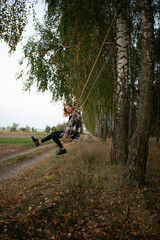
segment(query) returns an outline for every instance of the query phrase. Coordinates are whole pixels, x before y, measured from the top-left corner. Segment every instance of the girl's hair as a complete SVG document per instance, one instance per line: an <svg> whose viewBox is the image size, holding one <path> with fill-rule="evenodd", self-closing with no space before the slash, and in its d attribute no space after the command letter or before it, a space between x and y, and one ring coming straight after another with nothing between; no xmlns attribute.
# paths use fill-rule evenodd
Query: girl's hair
<svg viewBox="0 0 160 240"><path fill-rule="evenodd" d="M71 115L74 110L73 106L70 104L66 104L64 107L63 112L64 110L64 116L66 117ZM67 106L73 107L72 108L72 112L70 113L67 112L66 107Z"/></svg>

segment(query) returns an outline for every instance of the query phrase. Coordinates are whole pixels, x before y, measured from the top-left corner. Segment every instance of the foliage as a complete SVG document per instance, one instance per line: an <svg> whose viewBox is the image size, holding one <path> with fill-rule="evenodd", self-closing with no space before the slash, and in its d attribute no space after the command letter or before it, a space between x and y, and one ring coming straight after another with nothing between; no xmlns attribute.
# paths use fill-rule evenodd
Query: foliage
<svg viewBox="0 0 160 240"><path fill-rule="evenodd" d="M24 57L20 62L23 69L17 76L24 82L24 89L29 91L32 85L36 85L38 91L43 92L50 89L54 101L61 99L65 102L70 102L76 105L102 43L116 10L117 1L111 0L100 0L96 1L92 0L88 1L84 0L82 1L78 0L74 1L58 0L54 1L46 0L46 14L43 24L37 24L35 29L36 34L28 39L27 44L23 47ZM126 10L127 16L129 64L129 69L128 82L129 86L128 97L130 104L130 111L129 116L130 127L129 138L131 137L136 123L136 117L139 93L139 80L141 48L141 21L139 1L133 1L125 0L121 3ZM93 132L97 123L95 119L105 113L107 120L114 116L114 91L116 75L116 51L113 51L112 55L109 60L84 107L84 122L87 126L90 118L94 121L93 126L88 128ZM1 13L2 17L1 32L0 38L5 40L10 46L11 51L15 49L18 42L21 38L22 32L27 21L28 10L33 9L35 1L26 6L26 1L17 1L14 3L6 1L1 4ZM116 32L115 23L114 23L102 52L96 65L87 87L80 102L78 108L82 104L93 83L109 53L111 48L116 50L115 40ZM159 0L152 0L152 6L154 11L156 31L159 32L157 21L159 14ZM159 47L158 37L155 45ZM159 54L156 50L156 59Z"/></svg>
<svg viewBox="0 0 160 240"><path fill-rule="evenodd" d="M52 132L53 132L57 130L55 126L54 126L51 128Z"/></svg>
<svg viewBox="0 0 160 240"><path fill-rule="evenodd" d="M65 124L65 122L61 124L57 124L56 127L57 132L58 131L62 131L67 127L68 123L67 121Z"/></svg>
<svg viewBox="0 0 160 240"><path fill-rule="evenodd" d="M26 130L26 128L22 127L20 128L22 132L25 132Z"/></svg>
<svg viewBox="0 0 160 240"><path fill-rule="evenodd" d="M101 45L112 18L115 12L112 3L113 2L101 0L97 2L93 1L94 0L88 2L77 0L75 1L55 1L57 2L48 1L48 12L45 18L44 25L37 25L36 29L38 37L31 37L24 48L24 57L21 62L22 65L27 63L27 72L23 71L19 74L19 78L25 79L24 85L26 90L29 90L32 85L36 84L38 91L44 91L48 89L52 92L53 100L60 98L65 101L74 103L76 105L90 71ZM90 96L90 100L95 106L92 110L100 114L101 109L112 108L113 104L113 82L114 76L112 64L115 62L112 55L108 65L104 70ZM110 46L114 45L114 35L115 29L113 28L112 33L107 40L109 43L105 45L92 77L89 82L86 90L80 104L81 105L99 72L102 65L106 59L109 53ZM112 8L112 12L105 11L103 14L106 4ZM90 103L88 100L85 106L88 113L89 114ZM27 80L25 77L27 74Z"/></svg>
<svg viewBox="0 0 160 240"><path fill-rule="evenodd" d="M51 131L51 127L47 125L45 129L45 132L49 133Z"/></svg>
<svg viewBox="0 0 160 240"><path fill-rule="evenodd" d="M14 122L10 130L10 131L15 132L19 129L17 129L19 125L20 124L18 124Z"/></svg>
<svg viewBox="0 0 160 240"><path fill-rule="evenodd" d="M18 43L22 38L22 34L27 23L27 15L29 14L30 10L33 6L34 1L27 6L27 1L23 0L19 0L15 1L11 0L12 1L6 0L0 0L0 39L2 39L8 44L10 51L11 52L16 50L16 47Z"/></svg>

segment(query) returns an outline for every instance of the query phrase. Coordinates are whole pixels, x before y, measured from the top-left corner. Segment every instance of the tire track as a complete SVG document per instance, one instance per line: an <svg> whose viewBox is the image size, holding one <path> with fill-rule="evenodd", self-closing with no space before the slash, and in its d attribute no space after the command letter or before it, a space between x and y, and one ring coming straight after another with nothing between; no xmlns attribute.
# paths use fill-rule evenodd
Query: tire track
<svg viewBox="0 0 160 240"><path fill-rule="evenodd" d="M8 179L9 178L15 177L16 175L20 174L27 169L29 169L34 166L38 163L42 162L42 161L46 160L46 158L50 157L57 152L55 146L53 149L44 153L43 153L39 156L31 157L33 158L24 161L20 163L15 164L5 169L0 171L0 182L1 182ZM15 156L19 156L24 154L24 151L22 154L22 151L20 155L20 153L17 155ZM28 153L32 152L31 150L30 152L26 152Z"/></svg>
<svg viewBox="0 0 160 240"><path fill-rule="evenodd" d="M39 150L37 149L42 149L47 147L53 145L54 148L53 142L52 144L48 144L41 146L36 147L29 149L14 153L12 153L5 155L1 157L0 158L0 162L1 162L11 159L15 157L21 156L21 155L30 153Z"/></svg>

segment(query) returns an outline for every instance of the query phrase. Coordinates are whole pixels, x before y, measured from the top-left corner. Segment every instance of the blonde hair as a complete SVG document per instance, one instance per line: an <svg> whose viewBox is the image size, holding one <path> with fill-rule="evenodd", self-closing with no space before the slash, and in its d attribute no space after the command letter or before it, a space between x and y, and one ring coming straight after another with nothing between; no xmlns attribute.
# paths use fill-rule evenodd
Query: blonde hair
<svg viewBox="0 0 160 240"><path fill-rule="evenodd" d="M73 106L70 104L66 104L64 107L63 112L64 110L64 116L66 117L72 115L72 113L74 110ZM67 112L66 107L66 106L70 106L72 108L72 112L70 113Z"/></svg>

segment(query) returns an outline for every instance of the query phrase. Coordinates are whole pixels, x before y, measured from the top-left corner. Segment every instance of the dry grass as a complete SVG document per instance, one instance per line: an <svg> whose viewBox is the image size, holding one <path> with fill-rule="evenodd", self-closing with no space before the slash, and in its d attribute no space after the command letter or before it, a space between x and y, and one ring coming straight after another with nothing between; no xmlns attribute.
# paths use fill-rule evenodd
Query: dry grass
<svg viewBox="0 0 160 240"><path fill-rule="evenodd" d="M121 177L123 169L122 166L114 166L110 165L109 158L109 145L111 144L93 142L89 143L83 142L79 142L68 156L66 154L64 161L61 166L70 171L70 176L64 182L71 187L76 188L80 187L91 188L100 190L109 188L116 189L121 185L122 181Z"/></svg>
<svg viewBox="0 0 160 240"><path fill-rule="evenodd" d="M35 167L16 177L4 182L1 188L1 194L0 205L1 213L0 230L2 231L1 238L4 239L85 239L146 239L158 239L159 233L160 209L159 205L160 201L159 194L160 187L158 174L160 169L159 162L159 149L154 140L155 139L151 139L147 175L149 185L142 189L125 186L122 183L123 166L111 166L109 162L109 156L111 141L109 138L106 143L102 142L98 139L84 136L81 141L74 142L67 147L68 154L58 157L54 156L51 158L46 159Z"/></svg>

